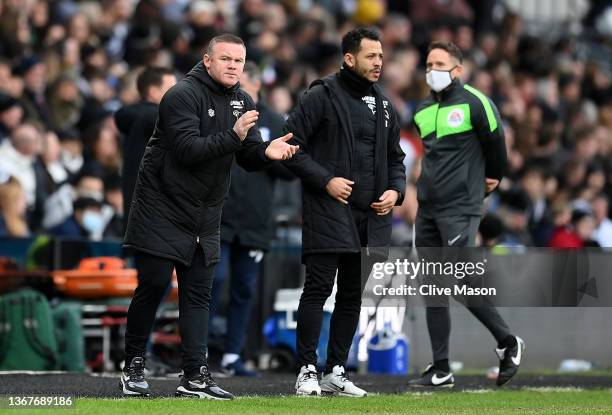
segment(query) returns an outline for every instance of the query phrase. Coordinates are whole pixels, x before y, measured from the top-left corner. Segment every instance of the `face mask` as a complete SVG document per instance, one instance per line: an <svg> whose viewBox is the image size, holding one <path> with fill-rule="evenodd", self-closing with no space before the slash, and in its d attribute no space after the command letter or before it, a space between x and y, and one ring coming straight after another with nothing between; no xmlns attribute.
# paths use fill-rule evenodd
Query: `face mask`
<svg viewBox="0 0 612 415"><path fill-rule="evenodd" d="M67 151L63 150L61 154L61 162L71 173L75 173L79 171L84 164L84 160L82 156L74 156Z"/></svg>
<svg viewBox="0 0 612 415"><path fill-rule="evenodd" d="M449 86L452 82L451 74L450 73L454 68L454 67L447 71L431 70L426 73L426 81L430 88L436 92L440 92Z"/></svg>
<svg viewBox="0 0 612 415"><path fill-rule="evenodd" d="M90 210L86 210L83 215L83 222L82 226L88 231L90 235L96 234L101 231L104 225L103 219L101 214Z"/></svg>

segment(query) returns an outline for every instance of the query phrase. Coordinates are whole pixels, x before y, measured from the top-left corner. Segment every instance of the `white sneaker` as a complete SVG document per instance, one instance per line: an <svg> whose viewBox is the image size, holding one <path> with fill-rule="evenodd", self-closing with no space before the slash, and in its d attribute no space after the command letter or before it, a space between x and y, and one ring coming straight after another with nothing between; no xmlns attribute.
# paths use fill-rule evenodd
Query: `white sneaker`
<svg viewBox="0 0 612 415"><path fill-rule="evenodd" d="M337 365L333 367L332 372L324 376L321 381L320 387L323 394L353 397L363 397L367 396L367 392L364 390L354 385L345 375L344 367Z"/></svg>
<svg viewBox="0 0 612 415"><path fill-rule="evenodd" d="M296 391L296 395L311 396L321 396L321 389L319 385L317 372L314 365L309 365L307 366L302 366L298 375L295 386Z"/></svg>

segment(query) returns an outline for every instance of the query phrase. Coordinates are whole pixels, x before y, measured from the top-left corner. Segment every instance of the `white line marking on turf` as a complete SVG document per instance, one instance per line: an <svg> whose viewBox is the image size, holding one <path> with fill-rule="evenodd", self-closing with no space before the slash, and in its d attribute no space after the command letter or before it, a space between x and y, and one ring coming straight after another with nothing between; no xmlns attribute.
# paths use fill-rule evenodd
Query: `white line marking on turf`
<svg viewBox="0 0 612 415"><path fill-rule="evenodd" d="M478 394L489 393L493 392L493 389L467 389L462 391L462 392L469 393Z"/></svg>
<svg viewBox="0 0 612 415"><path fill-rule="evenodd" d="M521 389L523 390L539 392L579 392L584 391L584 388L580 387L525 387Z"/></svg>

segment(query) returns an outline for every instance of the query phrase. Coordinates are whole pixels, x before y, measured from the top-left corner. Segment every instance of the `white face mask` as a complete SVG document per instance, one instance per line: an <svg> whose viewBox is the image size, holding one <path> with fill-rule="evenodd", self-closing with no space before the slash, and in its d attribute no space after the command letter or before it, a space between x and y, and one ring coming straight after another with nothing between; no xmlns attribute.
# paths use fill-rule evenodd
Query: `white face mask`
<svg viewBox="0 0 612 415"><path fill-rule="evenodd" d="M103 229L104 225L104 220L101 214L90 210L86 210L83 215L83 221L82 226L91 234L95 234L99 232Z"/></svg>
<svg viewBox="0 0 612 415"><path fill-rule="evenodd" d="M455 68L451 68L449 71L433 70L426 72L426 81L430 88L436 92L440 92L449 86L452 82L451 74L449 73Z"/></svg>

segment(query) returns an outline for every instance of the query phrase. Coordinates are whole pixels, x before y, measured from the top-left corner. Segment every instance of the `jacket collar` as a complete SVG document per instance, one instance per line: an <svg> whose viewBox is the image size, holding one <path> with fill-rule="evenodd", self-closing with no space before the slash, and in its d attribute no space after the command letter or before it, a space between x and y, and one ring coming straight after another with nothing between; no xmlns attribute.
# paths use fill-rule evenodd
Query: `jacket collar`
<svg viewBox="0 0 612 415"><path fill-rule="evenodd" d="M213 79L208 72L204 66L203 62L199 61L190 71L185 77L193 77L208 88L215 93L219 95L231 95L235 93L240 87L239 81L234 85L230 87L225 87Z"/></svg>
<svg viewBox="0 0 612 415"><path fill-rule="evenodd" d="M455 78L448 87L443 90L439 92L434 92L432 89L431 93L433 97L436 102L441 102L447 99L456 91L463 88L463 83L459 78Z"/></svg>
<svg viewBox="0 0 612 415"><path fill-rule="evenodd" d="M337 74L340 85L344 87L350 94L357 97L361 97L371 92L374 83L363 77L359 75L353 70L347 67L343 64L340 70Z"/></svg>

